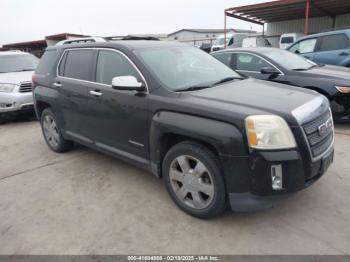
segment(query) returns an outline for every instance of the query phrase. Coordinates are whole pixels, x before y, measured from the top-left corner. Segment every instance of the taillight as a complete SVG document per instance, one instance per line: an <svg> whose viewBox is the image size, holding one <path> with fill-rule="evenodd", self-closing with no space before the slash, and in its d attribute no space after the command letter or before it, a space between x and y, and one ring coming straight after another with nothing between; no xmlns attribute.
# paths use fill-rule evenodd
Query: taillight
<svg viewBox="0 0 350 262"><path fill-rule="evenodd" d="M37 78L35 74L33 74L32 77L32 88L34 89L36 86L36 80Z"/></svg>

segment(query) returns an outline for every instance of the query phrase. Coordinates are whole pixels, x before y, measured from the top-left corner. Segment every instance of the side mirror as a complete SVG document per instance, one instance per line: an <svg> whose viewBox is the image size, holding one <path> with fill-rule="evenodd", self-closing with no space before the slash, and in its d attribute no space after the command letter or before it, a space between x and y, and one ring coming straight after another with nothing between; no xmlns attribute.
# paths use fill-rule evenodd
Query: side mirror
<svg viewBox="0 0 350 262"><path fill-rule="evenodd" d="M279 73L281 72L276 69L272 67L265 67L261 69L261 74L277 75L281 74Z"/></svg>
<svg viewBox="0 0 350 262"><path fill-rule="evenodd" d="M121 90L127 90L144 91L145 89L145 85L137 80L134 76L117 76L119 77L114 77L112 80L112 86L114 89Z"/></svg>

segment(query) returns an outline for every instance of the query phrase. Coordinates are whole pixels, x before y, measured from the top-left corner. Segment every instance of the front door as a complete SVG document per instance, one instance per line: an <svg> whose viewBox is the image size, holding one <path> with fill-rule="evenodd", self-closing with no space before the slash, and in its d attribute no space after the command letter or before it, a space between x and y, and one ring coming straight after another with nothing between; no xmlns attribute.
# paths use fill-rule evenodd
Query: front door
<svg viewBox="0 0 350 262"><path fill-rule="evenodd" d="M147 93L143 92L117 90L112 88L112 78L119 76L134 76L140 81L144 81L140 73L136 68L124 54L116 50L99 50L97 56L96 70L94 84L89 87L88 93L91 98L88 104L88 108L89 120L88 125L93 135L96 146L113 153L125 155L140 162L144 162L148 157L148 139L149 135L148 116L148 100Z"/></svg>
<svg viewBox="0 0 350 262"><path fill-rule="evenodd" d="M276 75L262 74L261 71L264 68L273 68L279 71L276 67L264 59L254 54L248 53L233 53L231 60L231 64L233 69L239 72L244 75L252 77L258 79L277 82L282 83L286 83L286 77L282 74Z"/></svg>

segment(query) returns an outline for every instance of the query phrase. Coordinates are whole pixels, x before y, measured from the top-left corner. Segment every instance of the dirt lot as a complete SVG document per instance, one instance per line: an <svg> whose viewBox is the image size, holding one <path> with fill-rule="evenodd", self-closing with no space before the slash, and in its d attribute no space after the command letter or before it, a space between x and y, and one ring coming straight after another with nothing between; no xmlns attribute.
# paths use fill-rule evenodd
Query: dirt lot
<svg viewBox="0 0 350 262"><path fill-rule="evenodd" d="M56 154L50 151L43 140L38 122L34 121L8 123L0 126L0 254L188 254L350 254L350 125L337 126L335 163L324 177L310 188L299 193L276 208L261 212L248 214L228 213L221 217L207 221L198 220L187 215L177 209L168 196L161 181L140 169L110 157L80 146L65 154Z"/></svg>

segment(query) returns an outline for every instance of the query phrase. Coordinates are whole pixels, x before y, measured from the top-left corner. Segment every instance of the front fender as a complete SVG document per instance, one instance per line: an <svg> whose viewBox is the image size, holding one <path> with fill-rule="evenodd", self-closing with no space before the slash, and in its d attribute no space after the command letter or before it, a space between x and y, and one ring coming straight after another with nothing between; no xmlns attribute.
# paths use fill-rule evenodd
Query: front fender
<svg viewBox="0 0 350 262"><path fill-rule="evenodd" d="M248 175L249 171L248 158L248 149L246 145L246 139L241 130L232 124L202 117L185 114L166 111L162 111L155 114L152 119L150 134L150 155L152 166L152 172L158 176L160 175L162 157L161 150L161 146L164 136L171 135L176 135L202 142L215 148L219 156L229 192L232 191L232 186L231 181L240 181L239 185L234 185L244 191L248 185ZM235 178L232 176L240 176Z"/></svg>

